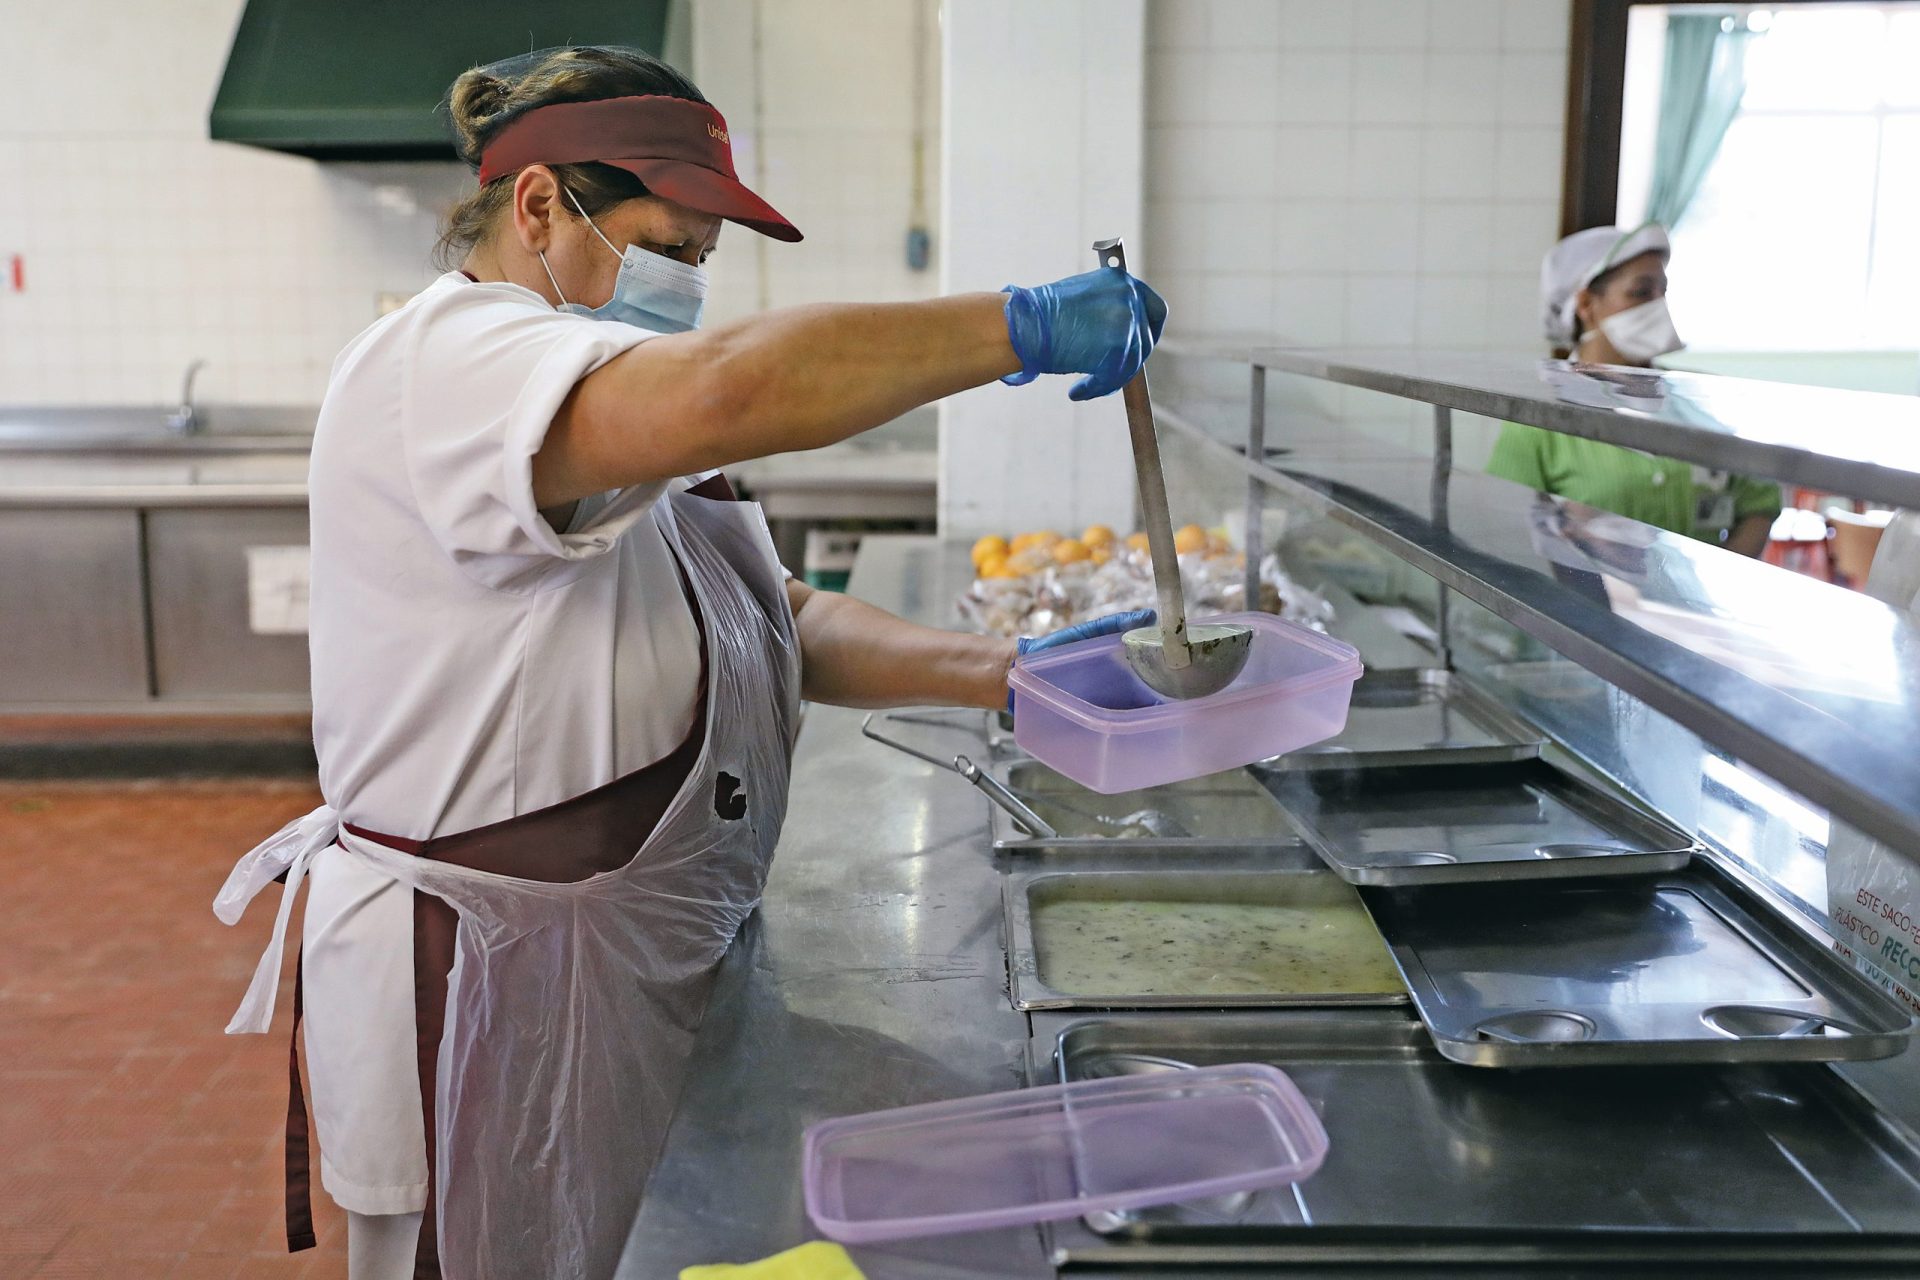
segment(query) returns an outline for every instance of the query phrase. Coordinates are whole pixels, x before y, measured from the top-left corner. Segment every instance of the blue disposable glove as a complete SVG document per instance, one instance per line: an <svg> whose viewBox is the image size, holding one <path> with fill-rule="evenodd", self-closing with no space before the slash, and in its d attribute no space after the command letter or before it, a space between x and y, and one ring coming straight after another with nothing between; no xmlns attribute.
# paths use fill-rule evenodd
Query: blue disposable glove
<svg viewBox="0 0 1920 1280"><path fill-rule="evenodd" d="M1136 628L1154 625L1158 616L1156 610L1148 609L1109 615L1084 621L1041 637L1019 637L1016 646L1017 656L1021 657L1086 640L1125 632ZM1013 710L1013 696L1010 688L1008 698L1008 711Z"/></svg>
<svg viewBox="0 0 1920 1280"><path fill-rule="evenodd" d="M1017 641L1017 656L1024 656L1062 646L1153 625L1157 617L1157 610L1147 609L1109 615L1084 621L1041 637L1020 637Z"/></svg>
<svg viewBox="0 0 1920 1280"><path fill-rule="evenodd" d="M1163 300L1145 283L1116 268L1104 267L1033 289L1007 285L1005 312L1011 344L1023 368L1001 380L1011 385L1023 385L1043 373L1086 373L1068 392L1074 402L1104 396L1121 388L1140 370L1160 336L1168 310Z"/></svg>

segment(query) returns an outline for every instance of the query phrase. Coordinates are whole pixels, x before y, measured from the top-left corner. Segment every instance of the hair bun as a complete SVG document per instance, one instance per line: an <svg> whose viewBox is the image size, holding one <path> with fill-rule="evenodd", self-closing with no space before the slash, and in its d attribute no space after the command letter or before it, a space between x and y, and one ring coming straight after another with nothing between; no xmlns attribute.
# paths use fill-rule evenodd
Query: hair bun
<svg viewBox="0 0 1920 1280"><path fill-rule="evenodd" d="M461 159L474 166L478 165L483 148L509 104L512 88L510 82L491 74L486 69L476 68L462 73L451 86L448 97L448 113Z"/></svg>

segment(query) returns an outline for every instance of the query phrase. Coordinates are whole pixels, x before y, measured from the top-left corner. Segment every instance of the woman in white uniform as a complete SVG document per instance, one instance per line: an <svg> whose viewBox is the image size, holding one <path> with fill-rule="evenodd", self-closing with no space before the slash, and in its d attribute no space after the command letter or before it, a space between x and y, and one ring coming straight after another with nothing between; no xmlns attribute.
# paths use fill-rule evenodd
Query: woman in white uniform
<svg viewBox="0 0 1920 1280"><path fill-rule="evenodd" d="M323 1187L348 1213L352 1280L445 1273L456 1278L610 1275L668 1120L714 965L757 900L781 821L799 697L856 706L1005 704L1013 643L917 627L846 597L812 591L781 574L757 508L735 501L717 468L751 457L832 444L947 394L991 381L1080 372L1076 398L1111 393L1142 365L1166 314L1150 288L1114 269L1038 287L904 304L799 307L701 331L702 266L728 220L786 242L800 233L734 176L725 121L678 72L636 51L584 48L543 52L459 77L447 109L480 188L450 215L446 242L461 265L360 335L338 356L317 425L311 465L312 679L323 807L244 857L215 906L229 923L268 881L285 878L279 924L230 1032L267 1029L289 906L310 874L298 989ZM296 1055L289 1127L289 1245L307 1246L305 1118Z"/></svg>

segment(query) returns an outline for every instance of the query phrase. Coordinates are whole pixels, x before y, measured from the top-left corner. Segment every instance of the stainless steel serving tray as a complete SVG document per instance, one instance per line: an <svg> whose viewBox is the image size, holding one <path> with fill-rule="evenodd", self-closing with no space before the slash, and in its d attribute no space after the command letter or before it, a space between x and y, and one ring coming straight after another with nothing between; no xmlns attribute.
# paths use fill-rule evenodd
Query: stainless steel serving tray
<svg viewBox="0 0 1920 1280"><path fill-rule="evenodd" d="M1331 874L1319 869L1256 870L1102 871L1049 872L1009 876L1003 883L1003 903L1013 1004L1022 1010L1051 1009L1293 1007L1405 1004L1409 996L1398 981L1375 991L1307 992L1282 991L1248 994L1137 992L1088 994L1055 988L1045 978L1034 927L1035 908L1071 895L1200 903L1227 902L1282 906L1350 901L1360 907L1353 890Z"/></svg>
<svg viewBox="0 0 1920 1280"><path fill-rule="evenodd" d="M1539 754L1545 740L1537 730L1457 675L1443 668L1369 670L1355 685L1346 727L1339 735L1321 744L1250 766L1258 773L1365 767L1392 767L1499 762L1533 758Z"/></svg>
<svg viewBox="0 0 1920 1280"><path fill-rule="evenodd" d="M992 766L992 774L1057 831L1053 837L1031 836L1000 806L989 804L994 850L1012 854L1057 854L1107 850L1124 852L1177 851L1192 853L1239 853L1295 845L1293 833L1279 805L1263 785L1243 771L1222 773L1166 786L1109 795L1095 793L1029 757L1002 759Z"/></svg>
<svg viewBox="0 0 1920 1280"><path fill-rule="evenodd" d="M1639 879L1364 891L1365 899L1440 1053L1456 1062L1483 1067L1584 1066L1607 1063L1720 1063L1740 1061L1829 1061L1886 1057L1906 1049L1915 1024L1910 1014L1817 939L1801 934L1701 859L1686 871Z"/></svg>
<svg viewBox="0 0 1920 1280"><path fill-rule="evenodd" d="M1319 1113L1332 1139L1326 1163L1310 1180L1231 1201L1217 1200L1053 1224L1047 1230L1055 1264L1396 1263L1429 1275L1450 1264L1472 1268L1519 1262L1542 1268L1604 1263L1786 1268L1768 1274L1810 1275L1835 1262L1910 1269L1920 1237L1920 1140L1882 1114L1829 1068L1812 1064L1579 1069L1545 1074L1468 1071L1439 1057L1419 1023L1391 1010L1347 1009L1254 1013L1039 1016L1028 1065L1035 1084L1153 1068L1153 1059L1193 1064L1264 1062L1285 1069Z"/></svg>
<svg viewBox="0 0 1920 1280"><path fill-rule="evenodd" d="M1500 763L1412 768L1361 768L1264 775L1264 780L1298 834L1344 879L1359 885L1411 886L1494 880L1524 880L1638 874L1676 870L1688 863L1698 846L1689 835L1625 800L1572 776L1544 759Z"/></svg>

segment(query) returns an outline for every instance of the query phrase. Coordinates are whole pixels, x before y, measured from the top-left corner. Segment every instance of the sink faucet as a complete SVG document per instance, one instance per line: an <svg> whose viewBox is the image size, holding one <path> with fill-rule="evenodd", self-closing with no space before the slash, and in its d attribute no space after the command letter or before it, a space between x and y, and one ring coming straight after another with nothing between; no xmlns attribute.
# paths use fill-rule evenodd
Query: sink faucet
<svg viewBox="0 0 1920 1280"><path fill-rule="evenodd" d="M181 435L196 434L201 428L201 422L193 398L194 385L197 374L208 362L203 358L195 358L186 369L179 405L165 418L168 430Z"/></svg>

